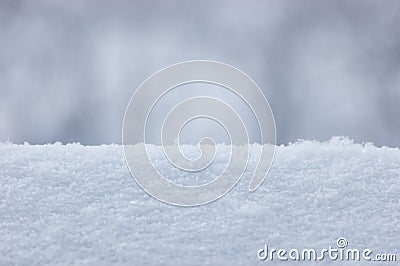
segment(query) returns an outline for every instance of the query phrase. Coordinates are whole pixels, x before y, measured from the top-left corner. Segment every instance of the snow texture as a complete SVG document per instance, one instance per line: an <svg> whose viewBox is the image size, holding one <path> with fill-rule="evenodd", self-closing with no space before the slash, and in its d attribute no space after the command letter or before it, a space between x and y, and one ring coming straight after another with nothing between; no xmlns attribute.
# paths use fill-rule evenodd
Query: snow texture
<svg viewBox="0 0 400 266"><path fill-rule="evenodd" d="M176 207L161 202L146 194L133 180L124 161L122 145L83 146L79 144L20 145L0 144L0 265L66 264L83 265L269 265L270 261L259 261L256 252L266 244L277 249L308 248L321 249L336 245L336 238L345 237L351 248L369 248L378 253L397 253L397 262L387 264L396 265L400 259L400 149L386 147L378 148L370 144L355 144L347 138L334 138L325 143L306 141L277 147L275 159L269 175L260 188L251 194L247 190L251 174L247 172L237 186L222 198L210 204L194 208ZM350 263L326 261L321 264L341 265ZM300 265L304 263L289 261L282 264ZM160 160L159 167L164 168L170 167ZM152 155L161 157L162 153L153 150ZM223 168L224 160L214 162ZM316 262L305 262L306 266Z"/></svg>

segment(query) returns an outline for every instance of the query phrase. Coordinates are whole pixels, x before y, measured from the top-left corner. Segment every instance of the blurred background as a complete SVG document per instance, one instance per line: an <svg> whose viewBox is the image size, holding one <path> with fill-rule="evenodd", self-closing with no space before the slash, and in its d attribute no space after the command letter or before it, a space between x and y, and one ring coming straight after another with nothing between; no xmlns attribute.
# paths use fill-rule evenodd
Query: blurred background
<svg viewBox="0 0 400 266"><path fill-rule="evenodd" d="M253 78L263 90L272 108L276 122L278 143L288 143L299 139L326 140L335 135L348 136L358 142L372 141L379 146L383 145L400 147L400 0L312 1L305 0L279 1L66 1L43 0L37 1L0 0L0 142L10 141L16 143L80 142L86 144L121 143L121 130L124 111L134 90L150 75L166 66L186 60L205 59L220 61L235 66Z"/></svg>

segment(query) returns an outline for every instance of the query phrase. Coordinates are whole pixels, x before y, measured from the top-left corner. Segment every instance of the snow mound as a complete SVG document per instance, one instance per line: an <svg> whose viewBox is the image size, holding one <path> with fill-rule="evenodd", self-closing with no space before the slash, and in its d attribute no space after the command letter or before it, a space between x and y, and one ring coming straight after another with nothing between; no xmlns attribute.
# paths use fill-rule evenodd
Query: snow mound
<svg viewBox="0 0 400 266"><path fill-rule="evenodd" d="M247 189L252 173L246 173L236 187L222 198L210 204L192 208L175 207L160 202L145 193L133 180L124 161L122 145L83 146L79 144L20 145L0 144L0 265L67 264L171 265L238 265L269 264L257 258L257 251L266 244L278 249L307 248L322 249L335 245L337 237L345 237L352 248L369 248L376 252L396 254L400 260L400 149L386 147L378 148L370 144L355 144L347 138L334 138L325 143L304 141L276 148L275 160L267 178L257 191L250 194ZM222 158L211 172L216 171L225 164ZM159 167L167 171L169 166L160 161ZM151 154L157 158L163 155L155 149ZM196 182L202 176L196 176Z"/></svg>

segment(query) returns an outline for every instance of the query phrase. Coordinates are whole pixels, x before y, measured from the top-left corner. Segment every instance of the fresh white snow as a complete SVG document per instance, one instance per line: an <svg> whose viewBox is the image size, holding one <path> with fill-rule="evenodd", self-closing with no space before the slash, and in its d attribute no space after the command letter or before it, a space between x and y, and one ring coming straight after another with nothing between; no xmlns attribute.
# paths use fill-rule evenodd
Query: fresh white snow
<svg viewBox="0 0 400 266"><path fill-rule="evenodd" d="M210 204L192 208L172 206L161 202L146 194L133 180L124 161L122 145L83 146L79 144L17 145L6 143L0 145L0 265L64 264L89 265L269 265L271 261L259 261L256 252L266 244L277 249L308 248L321 249L336 245L336 238L345 237L351 248L369 248L378 253L397 253L397 261L386 265L396 265L400 260L400 149L386 147L378 148L370 144L355 144L347 138L334 138L325 143L306 141L277 147L274 163L264 183L253 194L247 191L251 173L247 172L235 188L222 198ZM159 167L168 172L169 165L160 159ZM349 264L342 262L333 262L326 259L326 263L334 265ZM225 161L221 158L214 167L223 167ZM153 150L152 156L161 157L163 153ZM316 262L305 262L306 266ZM303 263L291 262L297 266Z"/></svg>

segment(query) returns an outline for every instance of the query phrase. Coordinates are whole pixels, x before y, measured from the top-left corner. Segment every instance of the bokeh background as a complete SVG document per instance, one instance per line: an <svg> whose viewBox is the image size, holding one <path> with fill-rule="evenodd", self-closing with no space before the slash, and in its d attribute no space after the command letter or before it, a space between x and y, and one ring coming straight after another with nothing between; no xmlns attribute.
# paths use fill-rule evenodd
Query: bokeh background
<svg viewBox="0 0 400 266"><path fill-rule="evenodd" d="M86 144L121 143L121 129L124 112L132 93L149 75L169 65L186 60L207 59L228 63L250 75L262 88L270 103L276 120L278 143L287 143L301 139L326 140L335 135L348 136L358 142L372 141L377 145L400 146L400 0L310 1L306 0L278 1L65 1L44 0L36 1L0 0L0 142L9 141L16 143L80 142Z"/></svg>

